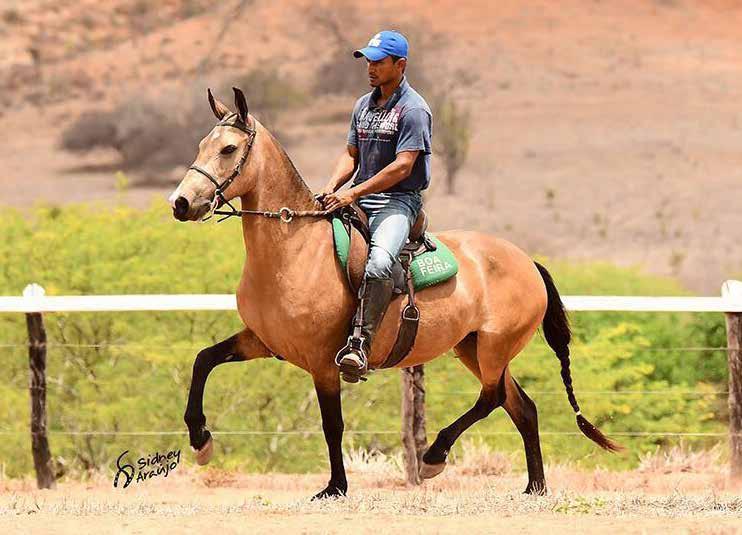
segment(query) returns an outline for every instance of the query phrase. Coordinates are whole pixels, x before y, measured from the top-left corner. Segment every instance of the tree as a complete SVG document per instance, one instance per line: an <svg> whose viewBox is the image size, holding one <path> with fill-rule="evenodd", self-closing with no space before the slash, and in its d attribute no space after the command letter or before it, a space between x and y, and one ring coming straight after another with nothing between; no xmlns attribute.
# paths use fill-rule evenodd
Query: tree
<svg viewBox="0 0 742 535"><path fill-rule="evenodd" d="M439 94L433 100L434 133L433 138L436 152L443 160L446 172L446 179L447 193L451 195L455 194L455 181L458 172L466 160L469 150L471 135L471 114L468 108L457 104L453 99Z"/></svg>

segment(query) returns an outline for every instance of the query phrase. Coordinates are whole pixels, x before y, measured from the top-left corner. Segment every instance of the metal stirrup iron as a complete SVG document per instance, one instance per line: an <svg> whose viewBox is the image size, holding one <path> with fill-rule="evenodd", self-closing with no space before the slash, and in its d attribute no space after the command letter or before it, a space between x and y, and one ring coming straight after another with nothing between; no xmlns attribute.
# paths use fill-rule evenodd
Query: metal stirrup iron
<svg viewBox="0 0 742 535"><path fill-rule="evenodd" d="M340 369L342 375L347 382L355 382L368 380L363 375L368 369L368 356L364 349L365 338L362 333L364 314L364 308L365 302L361 296L357 313L354 318L353 331L347 340L346 344L336 353L335 362ZM341 363L342 358L349 353L354 353L358 355L363 362L362 368L351 369ZM365 277L359 291L359 296L363 295L366 282Z"/></svg>

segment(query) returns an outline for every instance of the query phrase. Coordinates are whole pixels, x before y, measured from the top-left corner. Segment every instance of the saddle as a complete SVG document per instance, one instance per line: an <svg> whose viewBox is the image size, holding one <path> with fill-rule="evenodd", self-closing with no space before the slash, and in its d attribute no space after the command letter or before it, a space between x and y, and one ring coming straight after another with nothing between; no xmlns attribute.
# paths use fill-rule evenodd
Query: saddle
<svg viewBox="0 0 742 535"><path fill-rule="evenodd" d="M421 209L410 231L407 244L402 249L392 268L392 278L394 282L393 294L407 293L408 303L402 310L400 327L394 346L380 368L394 367L408 355L414 344L418 328L420 314L415 302L415 288L411 266L413 259L429 251L435 251L439 246L425 234L428 226L428 215ZM346 275L351 288L357 294L363 278L367 260L370 241L370 234L367 217L357 204L353 203L340 210L339 218L348 236L347 255L345 259L337 252L345 266ZM363 239L354 238L354 233Z"/></svg>

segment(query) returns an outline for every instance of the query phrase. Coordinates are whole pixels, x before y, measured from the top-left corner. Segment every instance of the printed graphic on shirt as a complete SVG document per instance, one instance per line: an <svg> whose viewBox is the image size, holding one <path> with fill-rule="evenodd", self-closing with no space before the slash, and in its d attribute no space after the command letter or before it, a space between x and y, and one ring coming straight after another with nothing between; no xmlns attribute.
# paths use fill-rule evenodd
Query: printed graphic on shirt
<svg viewBox="0 0 742 535"><path fill-rule="evenodd" d="M367 108L361 109L356 125L356 129L359 141L379 141L388 143L394 141L398 131L398 126L400 115L400 110L396 107L390 110Z"/></svg>

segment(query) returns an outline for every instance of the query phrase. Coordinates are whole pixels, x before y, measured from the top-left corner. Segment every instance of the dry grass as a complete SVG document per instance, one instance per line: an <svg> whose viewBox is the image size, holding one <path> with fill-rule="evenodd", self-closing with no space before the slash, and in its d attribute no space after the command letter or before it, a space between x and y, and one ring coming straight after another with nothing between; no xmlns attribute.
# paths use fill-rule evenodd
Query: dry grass
<svg viewBox="0 0 742 535"><path fill-rule="evenodd" d="M372 482L377 487L397 487L404 484L404 466L401 452L394 455L387 455L377 450L368 450L350 447L344 453L344 464L350 477L356 474L363 476L367 483ZM494 451L482 440L463 440L462 451L458 456L452 456L450 463L457 475L464 476L502 476L510 473L512 469L512 458L507 454Z"/></svg>
<svg viewBox="0 0 742 535"><path fill-rule="evenodd" d="M207 487L211 488L230 487L234 485L237 479L235 473L217 468L211 467L205 470L204 470L200 477L201 482Z"/></svg>
<svg viewBox="0 0 742 535"><path fill-rule="evenodd" d="M57 515L101 515L105 514L132 515L152 514L159 515L182 515L248 513L293 514L366 514L413 515L428 516L473 515L495 510L504 516L545 513L573 513L609 515L613 516L638 515L650 517L705 516L742 516L742 497L738 495L721 495L711 491L698 496L677 492L669 495L655 496L632 492L586 494L564 491L555 492L547 496L529 496L516 491L497 492L494 488L464 493L457 491L431 491L423 487L415 490L401 490L359 489L348 497L312 502L300 492L288 496L283 493L254 493L249 496L233 492L231 500L224 492L219 503L203 499L197 492L180 489L171 497L163 496L157 501L146 495L140 498L116 497L107 492L88 492L86 496L55 496L39 493L11 493L0 499L0 516L42 512Z"/></svg>
<svg viewBox="0 0 742 535"><path fill-rule="evenodd" d="M350 486L348 497L312 503L308 498L326 483L327 474L248 474L184 465L167 478L130 486L127 490L112 488L110 475L96 474L83 481L63 481L55 491L37 491L32 479L0 481L0 523L14 532L25 533L54 527L55 532L148 532L167 533L219 528L221 534L243 532L248 523L252 532L353 533L388 533L398 531L448 533L489 533L495 524L520 532L564 532L617 533L677 532L732 533L742 529L742 487L730 483L714 452L703 455L682 449L648 456L640 470L616 473L605 470L583 471L566 464L545 467L550 492L545 496L523 495L527 475L513 470L509 458L491 452L479 443L470 442L442 475L415 488L405 486L399 458L350 448L345 455Z"/></svg>
<svg viewBox="0 0 742 535"><path fill-rule="evenodd" d="M682 472L689 472L700 473L718 471L720 467L721 448L718 444L707 450L691 451L684 443L667 450L658 450L642 457L638 468L639 472L661 473L666 474Z"/></svg>
<svg viewBox="0 0 742 535"><path fill-rule="evenodd" d="M742 516L742 496L734 492L721 492L715 487L716 478L700 477L700 492L666 488L663 494L649 493L625 474L613 474L614 490L597 490L589 483L585 489L577 488L580 481L589 481L591 474L573 471L563 466L547 470L554 487L547 496L525 496L519 489L525 481L524 474L502 478L465 476L455 468L439 479L430 481L420 487L405 489L393 484L388 488L377 488L379 473L387 473L388 468L371 456L369 473L352 475L349 497L318 502L309 502L308 497L322 485L325 476L313 475L302 476L279 474L246 476L222 471L187 469L166 479L132 487L126 492L114 489L105 478L85 483L62 483L56 491L36 491L23 484L5 490L0 498L0 516L41 512L57 515L180 515L254 513L285 514L365 514L441 516L456 515L475 515L485 511L496 511L503 515L526 515L542 513L593 514L616 516L637 515L650 517L705 516Z"/></svg>
<svg viewBox="0 0 742 535"><path fill-rule="evenodd" d="M380 482L389 482L399 480L403 475L403 461L401 453L391 456L383 453L377 450L366 450L362 448L348 448L344 454L344 464L349 474L359 474L375 478Z"/></svg>
<svg viewBox="0 0 742 535"><path fill-rule="evenodd" d="M483 476L502 476L510 473L512 469L512 461L509 455L501 452L493 451L489 445L481 440L471 439L465 439L462 443L462 448L463 452L461 456L452 459L452 464L456 467L458 472L464 475Z"/></svg>

